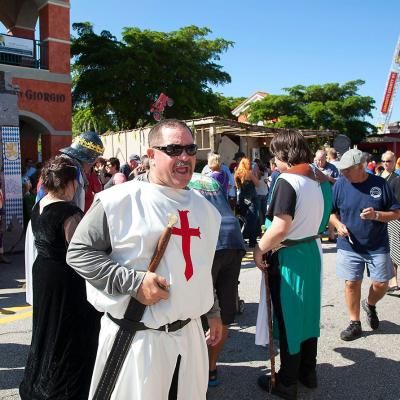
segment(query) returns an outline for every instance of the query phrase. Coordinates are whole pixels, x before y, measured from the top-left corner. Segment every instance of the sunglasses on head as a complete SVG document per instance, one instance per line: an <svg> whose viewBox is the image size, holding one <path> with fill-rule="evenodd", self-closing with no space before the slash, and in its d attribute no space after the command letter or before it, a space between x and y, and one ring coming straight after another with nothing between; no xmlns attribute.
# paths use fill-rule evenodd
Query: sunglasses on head
<svg viewBox="0 0 400 400"><path fill-rule="evenodd" d="M153 146L154 149L157 149L165 153L169 156L180 156L184 150L189 156L193 156L197 153L198 147L196 144L191 144L183 146L184 145L172 144L168 144L170 145L162 146Z"/></svg>

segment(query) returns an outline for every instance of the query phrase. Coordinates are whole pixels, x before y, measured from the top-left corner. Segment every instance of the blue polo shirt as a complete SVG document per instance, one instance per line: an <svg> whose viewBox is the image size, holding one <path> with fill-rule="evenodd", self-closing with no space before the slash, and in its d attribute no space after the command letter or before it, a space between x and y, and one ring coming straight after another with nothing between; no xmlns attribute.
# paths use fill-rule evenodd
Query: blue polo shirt
<svg viewBox="0 0 400 400"><path fill-rule="evenodd" d="M360 217L361 210L371 206L377 211L385 211L399 209L400 207L385 179L378 176L368 174L367 178L364 182L358 183L352 183L344 177L339 178L333 187L333 208L332 212L338 213L340 220L347 228L353 243L352 245L347 237L343 238L339 236L337 242L337 248L339 249L361 253L385 253L389 252L389 244L387 228L387 223L371 220L365 220Z"/></svg>

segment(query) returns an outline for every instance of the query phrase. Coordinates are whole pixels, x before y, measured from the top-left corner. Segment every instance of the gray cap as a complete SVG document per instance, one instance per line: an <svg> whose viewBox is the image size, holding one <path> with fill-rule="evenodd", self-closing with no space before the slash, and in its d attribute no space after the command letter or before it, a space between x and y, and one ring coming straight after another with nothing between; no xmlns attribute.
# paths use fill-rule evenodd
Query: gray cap
<svg viewBox="0 0 400 400"><path fill-rule="evenodd" d="M130 161L135 160L133 161L139 162L141 161L140 156L139 156L135 154L132 154L128 157Z"/></svg>
<svg viewBox="0 0 400 400"><path fill-rule="evenodd" d="M336 165L338 169L343 170L362 163L366 160L364 153L360 150L356 149L350 149L343 154L340 160L337 165Z"/></svg>

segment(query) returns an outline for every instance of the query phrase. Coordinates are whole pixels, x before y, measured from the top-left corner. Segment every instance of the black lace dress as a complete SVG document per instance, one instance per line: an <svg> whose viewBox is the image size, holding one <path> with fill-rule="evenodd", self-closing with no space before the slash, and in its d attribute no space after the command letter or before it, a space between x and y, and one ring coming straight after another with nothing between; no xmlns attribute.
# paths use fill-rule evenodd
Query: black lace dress
<svg viewBox="0 0 400 400"><path fill-rule="evenodd" d="M244 218L246 222L243 232L243 237L249 239L249 247L255 247L257 242L257 237L260 233L260 224L258 214L258 200L256 191L254 183L250 180L246 180L240 187L240 192L238 198L238 211L240 216Z"/></svg>
<svg viewBox="0 0 400 400"><path fill-rule="evenodd" d="M79 208L67 202L57 202L47 205L39 215L39 205L35 206L32 212L32 227L38 254L33 266L33 314L32 341L23 380L20 386L20 395L23 400L57 400L87 400L97 347L100 324L100 315L86 300L85 280L66 264L66 253L68 245L65 237L64 223L69 217L81 213Z"/></svg>

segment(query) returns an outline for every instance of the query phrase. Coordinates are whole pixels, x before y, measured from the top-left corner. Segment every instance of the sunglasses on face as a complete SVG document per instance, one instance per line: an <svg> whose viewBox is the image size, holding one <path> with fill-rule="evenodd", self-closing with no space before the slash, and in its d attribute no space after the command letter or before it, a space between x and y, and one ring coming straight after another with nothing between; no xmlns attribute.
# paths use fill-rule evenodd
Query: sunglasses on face
<svg viewBox="0 0 400 400"><path fill-rule="evenodd" d="M383 163L389 163L393 162L393 160L382 160Z"/></svg>
<svg viewBox="0 0 400 400"><path fill-rule="evenodd" d="M169 156L180 156L183 152L184 151L186 152L188 156L193 156L197 153L198 147L196 144L191 144L183 146L184 145L172 144L168 144L170 145L162 146L153 146L153 148L161 151L165 153Z"/></svg>

